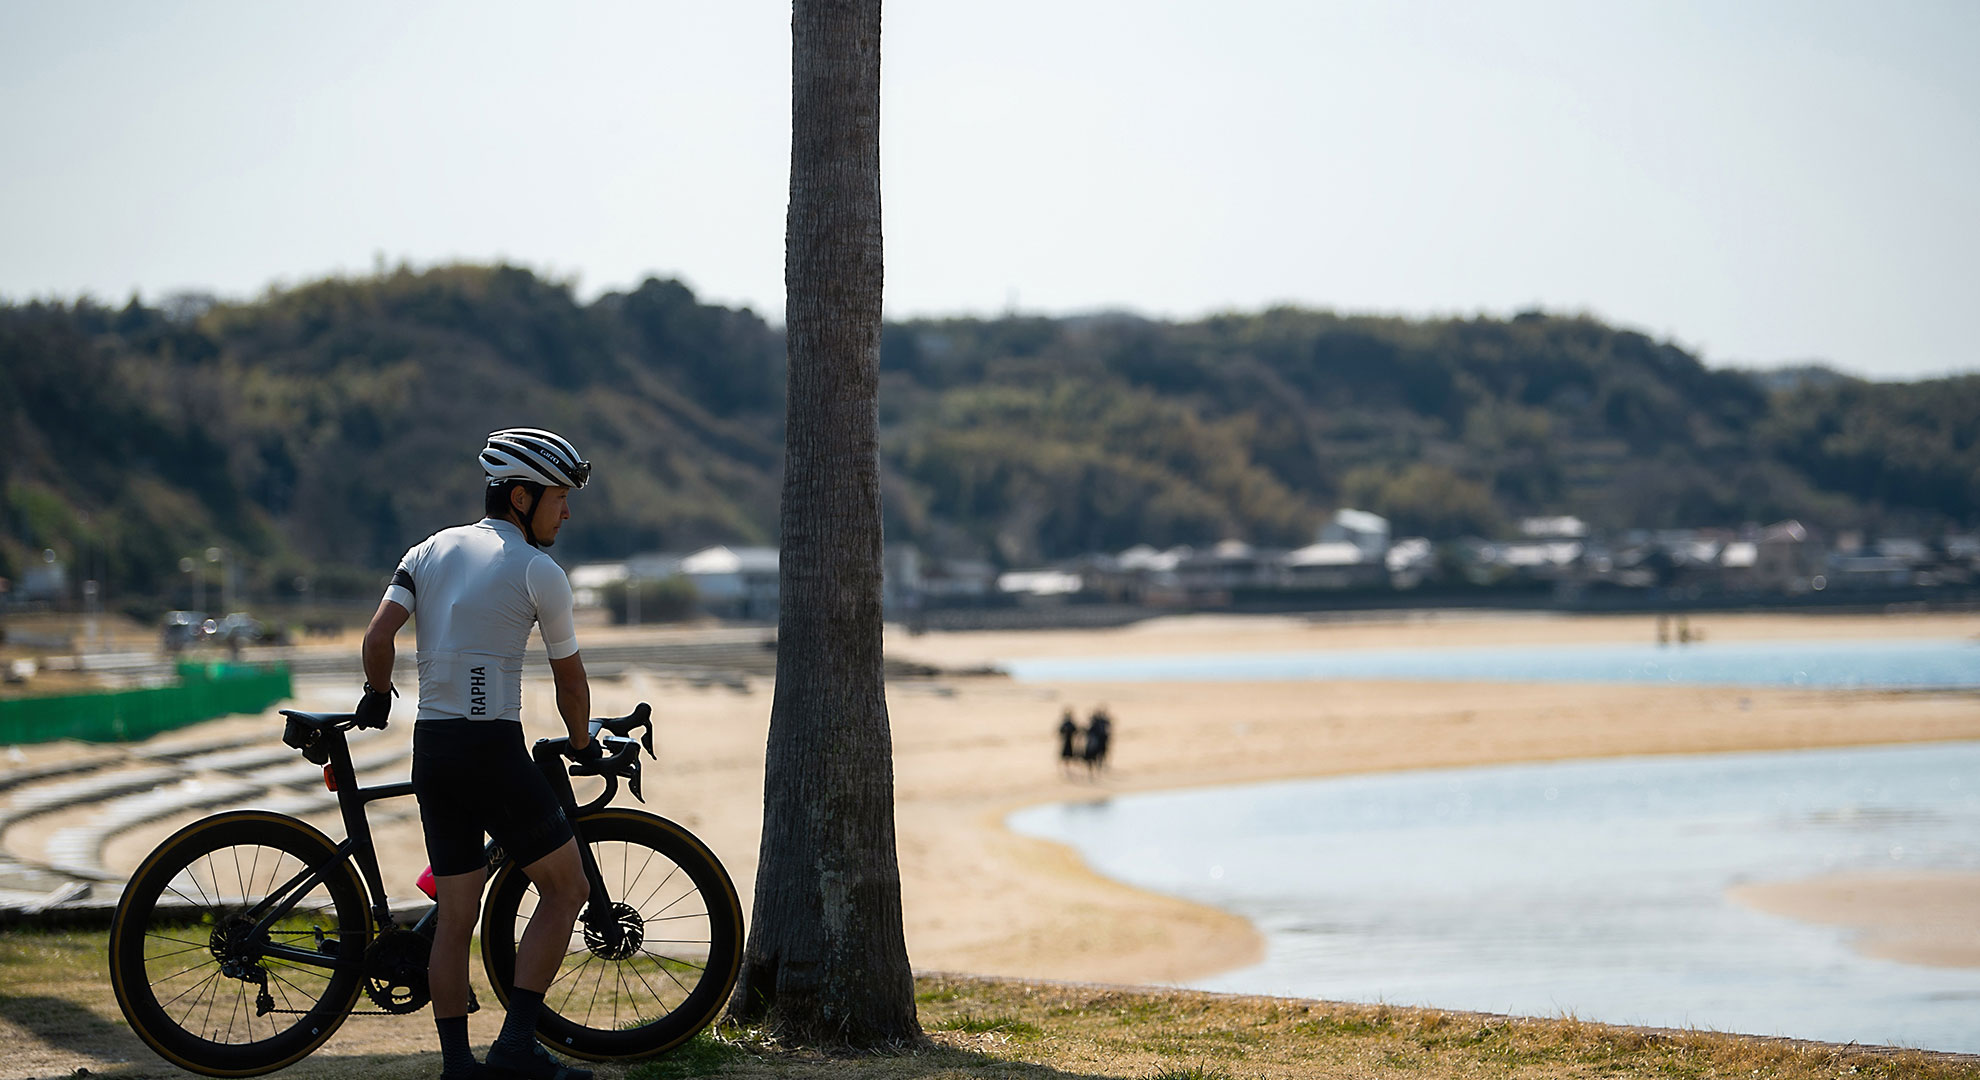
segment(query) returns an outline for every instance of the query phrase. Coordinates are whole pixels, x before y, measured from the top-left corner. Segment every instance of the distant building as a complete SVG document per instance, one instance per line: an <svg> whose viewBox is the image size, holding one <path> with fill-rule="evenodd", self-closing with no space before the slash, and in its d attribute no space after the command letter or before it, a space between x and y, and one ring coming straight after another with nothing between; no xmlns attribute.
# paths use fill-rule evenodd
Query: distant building
<svg viewBox="0 0 1980 1080"><path fill-rule="evenodd" d="M1368 511L1344 508L1336 511L1328 523L1322 526L1316 538L1319 543L1350 543L1360 550L1365 562L1380 562L1390 547L1391 525L1387 519Z"/></svg>
<svg viewBox="0 0 1980 1080"><path fill-rule="evenodd" d="M998 574L988 561L978 559L928 558L923 561L919 569L921 593L932 604L972 603L984 600L994 593Z"/></svg>
<svg viewBox="0 0 1980 1080"><path fill-rule="evenodd" d="M1803 593L1826 586L1826 579L1819 582L1821 558L1807 531L1797 520L1786 520L1761 528L1753 538L1753 561L1740 584L1757 591L1789 593ZM1740 568L1729 567L1736 574Z"/></svg>
<svg viewBox="0 0 1980 1080"><path fill-rule="evenodd" d="M568 570L568 578L572 587L574 603L579 607L606 607L606 595L616 587L633 582L644 583L662 581L679 575L683 556L674 553L653 552L636 555L619 561L582 564Z"/></svg>
<svg viewBox="0 0 1980 1080"><path fill-rule="evenodd" d="M920 550L912 544L894 544L883 547L882 574L882 594L883 610L889 618L907 614L919 608L923 601L921 568L922 562Z"/></svg>
<svg viewBox="0 0 1980 1080"><path fill-rule="evenodd" d="M1056 569L1035 569L1005 572L997 576L997 587L1000 592L1013 596L1024 603L1059 602L1082 591L1083 580L1080 574Z"/></svg>
<svg viewBox="0 0 1980 1080"><path fill-rule="evenodd" d="M679 572L694 584L704 610L719 617L748 621L773 621L777 618L779 601L779 554L777 548L716 546L697 551L679 560Z"/></svg>
<svg viewBox="0 0 1980 1080"><path fill-rule="evenodd" d="M1379 586L1387 582L1389 575L1385 562L1386 552L1378 553L1371 558L1369 550L1356 543L1344 540L1325 540L1287 553L1284 559L1287 586L1308 589L1342 589Z"/></svg>
<svg viewBox="0 0 1980 1080"><path fill-rule="evenodd" d="M1543 581L1559 583L1580 576L1578 568L1586 549L1580 540L1550 540L1546 541L1485 542L1475 541L1466 544L1467 570L1473 580L1481 584L1513 581Z"/></svg>
<svg viewBox="0 0 1980 1080"><path fill-rule="evenodd" d="M69 594L68 566L50 550L44 552L43 562L26 564L13 590L13 600L25 603L59 603L67 599Z"/></svg>
<svg viewBox="0 0 1980 1080"><path fill-rule="evenodd" d="M1427 538L1411 537L1397 541L1385 555L1384 564L1394 588L1409 589L1419 585L1436 571L1435 549Z"/></svg>
<svg viewBox="0 0 1980 1080"><path fill-rule="evenodd" d="M1520 533L1524 538L1536 540L1554 540L1585 539L1589 534L1589 529L1585 521L1573 515L1541 516L1523 518L1519 524Z"/></svg>

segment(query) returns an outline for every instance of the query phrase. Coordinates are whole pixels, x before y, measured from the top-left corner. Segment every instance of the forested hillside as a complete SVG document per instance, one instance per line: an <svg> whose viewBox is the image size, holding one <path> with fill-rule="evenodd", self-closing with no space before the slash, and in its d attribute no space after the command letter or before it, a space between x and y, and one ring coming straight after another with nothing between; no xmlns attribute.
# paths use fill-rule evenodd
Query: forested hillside
<svg viewBox="0 0 1980 1080"><path fill-rule="evenodd" d="M1173 325L1126 316L926 321L890 325L883 346L882 431L889 538L1013 564L1146 542L1304 543L1328 509L1349 504L1383 511L1406 533L1492 535L1526 513L1577 513L1603 526L1728 525L1795 515L1818 526L1911 529L1980 524L1980 376L1903 385L1804 377L1771 392L1749 375L1708 369L1679 348L1578 317L1407 321L1284 309ZM557 553L567 561L722 542L774 543L783 400L782 332L751 313L701 304L679 283L658 280L581 305L568 286L513 267L462 266L302 285L244 304L105 307L96 303L0 305L0 576L12 577L46 547L132 598L169 589L182 556L218 543L237 553L257 591L282 592L306 574L320 593L366 594L410 542L478 513L477 440L493 426L534 422L570 433L599 468Z"/></svg>

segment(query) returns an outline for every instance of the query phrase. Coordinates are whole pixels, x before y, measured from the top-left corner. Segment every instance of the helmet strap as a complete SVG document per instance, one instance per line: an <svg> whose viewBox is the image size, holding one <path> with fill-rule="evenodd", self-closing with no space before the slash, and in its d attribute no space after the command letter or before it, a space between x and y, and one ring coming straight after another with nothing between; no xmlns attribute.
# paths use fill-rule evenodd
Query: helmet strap
<svg viewBox="0 0 1980 1080"><path fill-rule="evenodd" d="M506 499L510 512L520 518L516 522L523 533L526 541L533 547L541 549L543 546L534 535L533 526L534 516L544 494L547 489L540 485L534 485L518 480L511 480L505 492ZM515 506L511 492L520 488L531 496L527 510L518 510Z"/></svg>
<svg viewBox="0 0 1980 1080"><path fill-rule="evenodd" d="M534 535L533 528L534 517L546 489L538 485L532 493L529 508L525 514L522 526L526 541L532 546L539 549L543 546Z"/></svg>

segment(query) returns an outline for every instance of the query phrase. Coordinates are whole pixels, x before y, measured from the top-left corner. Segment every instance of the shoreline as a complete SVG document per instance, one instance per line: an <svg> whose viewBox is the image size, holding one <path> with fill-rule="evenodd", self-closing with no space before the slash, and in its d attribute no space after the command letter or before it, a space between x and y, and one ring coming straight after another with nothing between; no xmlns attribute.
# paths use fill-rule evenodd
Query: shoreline
<svg viewBox="0 0 1980 1080"><path fill-rule="evenodd" d="M894 752L896 834L908 949L915 970L1126 984L1171 984L1244 966L1262 956L1263 936L1242 916L1131 888L1098 875L1067 847L1010 833L1002 821L1021 807L1138 792L1415 769L1633 755L1768 750L1980 739L1980 693L1653 685L1441 683L1390 681L1030 684L994 675L895 680L887 688ZM908 634L889 627L888 654L956 670L1017 656L1170 655L1230 651L1655 640L1652 616L1483 615L1330 621L1277 616L1173 616L1114 630ZM750 909L760 836L763 758L771 700L767 678L709 686L635 669L593 681L594 712L613 716L644 700L655 705L657 761L648 765L646 808L694 830L720 855ZM1709 641L1892 637L1980 639L1980 615L1764 616L1693 617ZM1060 775L1054 729L1064 706L1085 714L1104 702L1117 721L1110 769L1093 783ZM426 860L416 818L373 816L387 890L405 896ZM125 871L164 835L203 812L153 823L111 843L106 862ZM549 681L535 677L525 682L525 729L529 738L559 734ZM270 715L219 720L169 737L184 740L206 730L240 732L274 744L281 722ZM350 688L325 680L298 680L299 707L347 709ZM44 840L60 815L14 824L5 837L18 850ZM402 703L386 737L410 741L411 709ZM308 819L340 836L335 811Z"/></svg>
<svg viewBox="0 0 1980 1080"><path fill-rule="evenodd" d="M1728 899L1752 909L1805 924L1840 927L1851 932L1850 947L1863 956L1927 967L1980 968L1980 871L1863 870L1820 875L1789 881L1740 884L1728 890Z"/></svg>
<svg viewBox="0 0 1980 1080"><path fill-rule="evenodd" d="M1414 769L1636 755L1778 750L1980 738L1980 695L1964 691L1850 691L1688 686L1321 681L1281 683L1007 684L975 692L1035 703L1039 769L1046 769L1046 731L1060 706L1106 704L1117 719L1116 769L1096 784L1037 785L1001 801L984 822L1004 837L995 853L1014 874L1078 874L1099 917L1085 920L1089 930L1151 916L1114 894L1131 890L1090 870L1071 850L1039 839L1028 852L1001 824L1010 812L1029 806L1128 793ZM1654 641L1655 616L1486 615L1460 611L1337 621L1278 616L1196 616L1160 619L1108 631L989 632L910 636L890 631L889 649L914 659L958 668L1020 656L1179 655L1262 649L1392 648L1401 646ZM1263 938L1246 920L1243 929L1169 953L1160 963L1118 951L1105 958L1106 976L1039 949L999 949L946 927L908 931L917 966L1018 976L1146 983L1179 981L1243 967L1262 956ZM1980 617L1969 615L1803 617L1762 614L1693 619L1692 627L1719 641L1904 637L1980 639ZM897 744L897 793L904 816L922 800ZM918 727L920 709L905 710L889 700L903 731ZM1032 939L1051 936L1035 915L1018 920ZM1239 918L1224 911L1191 905L1196 919ZM1078 919L1061 912L1053 925L1063 934L1077 932ZM1169 915L1171 933L1190 940L1183 916ZM908 849L902 848L904 890L913 895ZM1161 928L1149 926L1139 940L1156 940Z"/></svg>

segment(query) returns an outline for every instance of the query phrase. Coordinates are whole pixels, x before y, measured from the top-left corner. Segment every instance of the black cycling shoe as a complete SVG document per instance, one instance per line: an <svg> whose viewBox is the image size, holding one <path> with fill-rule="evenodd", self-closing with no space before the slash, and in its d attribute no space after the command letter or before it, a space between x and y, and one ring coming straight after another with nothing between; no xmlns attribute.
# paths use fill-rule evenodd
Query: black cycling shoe
<svg viewBox="0 0 1980 1080"><path fill-rule="evenodd" d="M531 1056L520 1060L491 1047L485 1067L502 1080L593 1080L592 1070L563 1065L539 1044L534 1044Z"/></svg>

